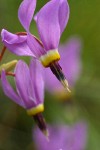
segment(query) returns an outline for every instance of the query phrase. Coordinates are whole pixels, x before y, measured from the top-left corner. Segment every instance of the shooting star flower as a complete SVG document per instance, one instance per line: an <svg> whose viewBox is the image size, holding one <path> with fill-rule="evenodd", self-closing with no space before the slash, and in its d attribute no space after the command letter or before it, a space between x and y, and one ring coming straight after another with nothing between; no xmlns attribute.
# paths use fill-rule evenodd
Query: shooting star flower
<svg viewBox="0 0 100 150"><path fill-rule="evenodd" d="M29 28L30 28L30 24L32 20L34 12L36 5L36 0L23 0L23 1L20 6L18 12L18 16L20 21L22 25L25 29L27 33L25 34L21 33L16 35L17 34L13 34L4 29L1 31L2 40L5 46L11 51L16 54L21 56L22 55L32 56L40 60L44 67L50 67L50 68L53 73L66 89L69 91L68 87L68 83L64 74L63 73L62 69L58 63L59 58L60 60L60 55L58 51L58 47L61 35L65 28L68 21L69 15L69 6L67 0L54 0L50 1L46 4L44 6L37 14L35 17L36 22L40 37L40 41L30 33Z"/></svg>
<svg viewBox="0 0 100 150"><path fill-rule="evenodd" d="M28 67L24 62L20 60L17 64L15 70L15 78L14 76L16 87L16 93L9 83L6 78L6 74L4 70L2 71L1 75L1 79L2 85L5 95L6 95L16 103L26 109L28 115L33 116L39 127L46 136L48 136L48 132L45 121L41 113L44 111L44 103L43 105L44 97L44 82L42 76L42 69L41 65L38 61L31 60L30 66Z"/></svg>

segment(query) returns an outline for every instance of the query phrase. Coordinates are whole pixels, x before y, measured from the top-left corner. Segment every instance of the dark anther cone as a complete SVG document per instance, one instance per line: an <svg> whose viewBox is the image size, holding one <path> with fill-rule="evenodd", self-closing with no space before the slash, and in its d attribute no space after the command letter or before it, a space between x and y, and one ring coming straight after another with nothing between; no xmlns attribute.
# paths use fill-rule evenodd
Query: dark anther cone
<svg viewBox="0 0 100 150"><path fill-rule="evenodd" d="M42 114L43 113L39 113L33 116L33 117L35 121L39 128L46 137L48 140L49 138L49 134L46 123L45 119Z"/></svg>
<svg viewBox="0 0 100 150"><path fill-rule="evenodd" d="M68 87L68 83L64 74L61 67L58 62L55 62L51 64L50 67L50 68L53 73L61 83L64 87L65 88L66 88L69 93L70 91Z"/></svg>

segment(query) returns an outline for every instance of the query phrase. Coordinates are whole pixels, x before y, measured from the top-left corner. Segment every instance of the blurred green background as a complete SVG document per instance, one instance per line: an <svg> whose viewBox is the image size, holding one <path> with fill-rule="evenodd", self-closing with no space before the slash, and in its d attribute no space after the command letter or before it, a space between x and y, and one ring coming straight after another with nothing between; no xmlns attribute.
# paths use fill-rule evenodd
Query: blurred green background
<svg viewBox="0 0 100 150"><path fill-rule="evenodd" d="M70 16L68 24L61 38L61 43L65 42L70 36L77 35L81 38L83 43L82 56L82 72L80 77L76 85L75 89L75 93L73 97L75 100L75 109L71 108L71 110L67 109L63 109L61 105L58 102L54 101L54 97L46 93L45 110L44 116L46 117L47 122L54 122L65 120L63 121L69 124L78 119L83 119L83 118L87 121L88 125L88 140L86 150L100 150L100 68L100 27L100 0L69 0L70 10ZM29 150L33 149L34 142L32 142L32 128L34 125L32 118L28 117L25 111L6 97L3 93L2 89L0 84L0 149L5 150L19 150L23 149L25 150ZM4 28L14 33L20 31L24 31L18 19L17 15L17 11L20 4L22 0L0 0L0 32L2 28ZM7 62L12 59L19 58L7 51L2 61L0 64ZM37 7L36 11L40 9L47 1L46 0L42 1L38 0ZM37 35L36 27L33 20L31 27L31 32L36 35ZM29 58L27 57L23 57L24 60L28 62ZM2 44L0 40L0 49L2 49ZM12 81L12 77L8 78L13 82ZM66 113L66 117L62 114ZM70 68L70 63L69 66Z"/></svg>

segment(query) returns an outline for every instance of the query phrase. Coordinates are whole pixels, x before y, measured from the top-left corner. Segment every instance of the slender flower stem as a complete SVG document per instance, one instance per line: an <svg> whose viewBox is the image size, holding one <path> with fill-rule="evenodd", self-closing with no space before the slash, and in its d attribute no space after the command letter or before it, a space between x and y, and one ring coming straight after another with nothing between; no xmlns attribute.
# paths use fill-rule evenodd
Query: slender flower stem
<svg viewBox="0 0 100 150"><path fill-rule="evenodd" d="M41 46L43 47L43 45L41 41L35 36L32 34L32 35ZM27 32L17 32L16 35L20 35L24 36L27 35Z"/></svg>
<svg viewBox="0 0 100 150"><path fill-rule="evenodd" d="M6 50L6 46L4 46L1 52L0 57L0 61L1 61Z"/></svg>
<svg viewBox="0 0 100 150"><path fill-rule="evenodd" d="M24 36L28 34L25 32L17 32L14 34L19 35L21 35Z"/></svg>
<svg viewBox="0 0 100 150"><path fill-rule="evenodd" d="M39 128L46 137L48 140L49 135L48 131L45 120L42 114L43 113L39 113L33 116L33 117Z"/></svg>
<svg viewBox="0 0 100 150"><path fill-rule="evenodd" d="M55 62L51 64L50 67L50 68L53 73L61 83L64 87L65 88L66 88L68 92L71 92L68 87L68 83L64 74L61 67L58 62Z"/></svg>
<svg viewBox="0 0 100 150"><path fill-rule="evenodd" d="M15 77L15 74L11 72L7 72L6 75L9 75Z"/></svg>

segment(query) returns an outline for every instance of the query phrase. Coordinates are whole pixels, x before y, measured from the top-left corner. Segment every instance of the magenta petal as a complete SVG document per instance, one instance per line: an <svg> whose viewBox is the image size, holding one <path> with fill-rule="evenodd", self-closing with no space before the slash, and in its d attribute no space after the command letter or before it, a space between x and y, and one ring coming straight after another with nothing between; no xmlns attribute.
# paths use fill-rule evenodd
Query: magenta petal
<svg viewBox="0 0 100 150"><path fill-rule="evenodd" d="M2 41L3 41L9 44L16 44L14 43L18 44L16 43L21 43L25 41L27 37L28 36L19 36L15 34L13 34L4 29L2 29L1 33Z"/></svg>
<svg viewBox="0 0 100 150"><path fill-rule="evenodd" d="M29 68L28 67L24 62L20 60L17 64L15 70L15 76L16 74L15 79L17 91L19 95L24 102L27 107L29 103L29 100L28 91L30 80Z"/></svg>
<svg viewBox="0 0 100 150"><path fill-rule="evenodd" d="M60 32L61 34L64 30L68 21L69 17L69 6L67 0L60 0L59 13L59 20L60 28Z"/></svg>
<svg viewBox="0 0 100 150"><path fill-rule="evenodd" d="M47 141L45 137L43 135L39 130L40 129L35 129L33 136L34 139L32 140L35 140L36 146L38 150L85 150L87 142L87 124L83 122L82 123L78 122L80 123L74 124L73 126L69 125L71 126L65 125L53 126L49 126L49 133L50 133L49 137L49 141Z"/></svg>
<svg viewBox="0 0 100 150"><path fill-rule="evenodd" d="M59 5L60 1L58 0L52 0L50 1L45 5L44 6L38 13L37 16L37 25L39 33L41 40L43 43L45 49L48 50L57 48L59 43L60 35L59 16L58 18L59 9Z"/></svg>
<svg viewBox="0 0 100 150"><path fill-rule="evenodd" d="M30 26L31 21L33 16L36 5L36 0L23 0L23 1L20 6L18 12L18 16L21 23L25 29L26 30L28 31Z"/></svg>
<svg viewBox="0 0 100 150"><path fill-rule="evenodd" d="M44 86L43 75L42 77L43 73L42 75L43 71L42 73L43 69L43 68L41 64L38 60L33 60L32 58L30 65L29 69L30 68L31 81L33 85L34 93L34 98L36 99L37 103L43 103L44 97Z"/></svg>
<svg viewBox="0 0 100 150"><path fill-rule="evenodd" d="M5 71L2 71L1 78L2 85L5 95L6 95L10 98L16 103L23 107L25 107L23 101L21 101L19 96L18 96L10 85L6 78L6 76Z"/></svg>
<svg viewBox="0 0 100 150"><path fill-rule="evenodd" d="M25 56L23 55L29 56L33 56L34 58L34 55L31 51L27 44L27 36L19 36L15 34L13 34L4 29L3 29L1 33L2 41L7 48L13 53L20 56Z"/></svg>
<svg viewBox="0 0 100 150"><path fill-rule="evenodd" d="M29 47L34 55L38 58L45 53L45 51L43 47L42 48L41 44L39 44L35 38L29 33L27 36L27 42L29 46Z"/></svg>
<svg viewBox="0 0 100 150"><path fill-rule="evenodd" d="M88 125L84 122L79 122L81 123L76 124L73 129L73 136L74 138L76 134L77 135L76 138L73 139L73 144L74 144L72 148L72 149L77 150L85 150L87 142L88 134L87 133L88 129Z"/></svg>

